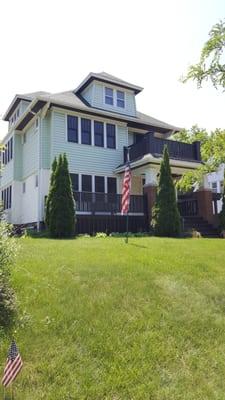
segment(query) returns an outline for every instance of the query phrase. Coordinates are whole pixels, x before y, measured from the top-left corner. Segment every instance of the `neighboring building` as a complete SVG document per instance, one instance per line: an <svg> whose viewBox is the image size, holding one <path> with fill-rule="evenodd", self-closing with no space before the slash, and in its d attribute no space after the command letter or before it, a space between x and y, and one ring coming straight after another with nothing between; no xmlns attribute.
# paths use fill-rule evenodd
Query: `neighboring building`
<svg viewBox="0 0 225 400"><path fill-rule="evenodd" d="M132 195L130 208L132 229L139 229L146 221L143 197L143 191L148 195L148 215L150 216L163 148L166 143L169 148L173 176L179 178L185 171L197 168L201 162L199 143L187 144L166 139L173 133L180 129L137 111L135 96L142 91L141 87L129 83L103 72L104 73L90 73L78 87L74 90L53 94L42 92L20 95L16 95L2 119L9 122L9 129L2 143L6 146L2 156L3 169L1 179L2 199L8 220L14 224L38 224L44 221L45 200L48 193L52 160L61 153L67 154L73 187L75 194L80 231L103 230L122 230L116 221L121 221L120 210L120 196L126 156L126 149L129 145L132 173ZM86 218L85 226L80 222ZM106 225L111 217L110 226Z"/></svg>
<svg viewBox="0 0 225 400"><path fill-rule="evenodd" d="M223 164L221 164L217 171L207 175L205 179L206 179L206 185L204 186L208 186L211 189L213 193L217 193L222 194L224 189L224 179L225 165ZM222 208L222 199L221 199L217 201L217 210L213 209L214 214L216 212L214 211L220 212Z"/></svg>

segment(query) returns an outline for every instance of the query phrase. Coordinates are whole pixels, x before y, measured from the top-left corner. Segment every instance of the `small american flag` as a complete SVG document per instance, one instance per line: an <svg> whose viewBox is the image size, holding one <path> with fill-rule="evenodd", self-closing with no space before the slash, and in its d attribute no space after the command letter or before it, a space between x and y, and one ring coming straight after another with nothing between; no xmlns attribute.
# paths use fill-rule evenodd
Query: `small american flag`
<svg viewBox="0 0 225 400"><path fill-rule="evenodd" d="M3 386L7 387L13 382L20 371L23 365L23 363L17 347L15 341L12 341L9 351L3 377L2 382Z"/></svg>
<svg viewBox="0 0 225 400"><path fill-rule="evenodd" d="M127 156L127 161L125 169L124 177L123 182L122 194L121 213L122 215L127 214L128 214L130 201L131 182L131 171L129 159L129 151L128 149Z"/></svg>

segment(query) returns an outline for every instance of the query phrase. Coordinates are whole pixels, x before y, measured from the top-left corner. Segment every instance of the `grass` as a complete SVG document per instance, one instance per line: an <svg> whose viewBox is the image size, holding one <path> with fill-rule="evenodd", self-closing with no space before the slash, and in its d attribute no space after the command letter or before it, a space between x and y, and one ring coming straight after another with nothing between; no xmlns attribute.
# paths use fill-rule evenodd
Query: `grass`
<svg viewBox="0 0 225 400"><path fill-rule="evenodd" d="M225 399L225 242L218 239L183 240L148 238L131 238L127 246L122 238L81 238L74 240L27 239L19 239L21 249L13 274L13 281L17 294L21 312L20 327L17 331L16 340L24 361L24 367L14 386L16 400L73 400L107 400L172 400ZM9 340L5 339L0 342L0 364L4 366Z"/></svg>

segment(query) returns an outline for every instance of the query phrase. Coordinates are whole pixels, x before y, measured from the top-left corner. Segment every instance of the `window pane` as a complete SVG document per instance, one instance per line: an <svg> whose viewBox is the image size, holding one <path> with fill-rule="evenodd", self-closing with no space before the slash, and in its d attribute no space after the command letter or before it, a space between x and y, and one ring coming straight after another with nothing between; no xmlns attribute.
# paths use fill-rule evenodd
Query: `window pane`
<svg viewBox="0 0 225 400"><path fill-rule="evenodd" d="M104 126L102 122L100 122L94 121L94 142L95 146L98 146L103 147L104 145Z"/></svg>
<svg viewBox="0 0 225 400"><path fill-rule="evenodd" d="M103 193L105 192L104 177L99 176L95 176L95 192L99 192Z"/></svg>
<svg viewBox="0 0 225 400"><path fill-rule="evenodd" d="M125 99L124 92L120 91L117 91L117 106L121 108L124 108L125 106Z"/></svg>
<svg viewBox="0 0 225 400"><path fill-rule="evenodd" d="M117 99L124 100L124 92L120 91L117 91Z"/></svg>
<svg viewBox="0 0 225 400"><path fill-rule="evenodd" d="M79 191L78 176L78 174L75 174L71 173L70 176L72 184L72 190L75 191Z"/></svg>
<svg viewBox="0 0 225 400"><path fill-rule="evenodd" d="M115 129L115 125L111 124L107 124L106 126L107 138L107 147L110 148L116 148L116 140Z"/></svg>
<svg viewBox="0 0 225 400"><path fill-rule="evenodd" d="M108 193L117 193L117 182L116 178L107 177L109 178L107 178L108 189Z"/></svg>
<svg viewBox="0 0 225 400"><path fill-rule="evenodd" d="M105 103L111 105L113 105L113 89L109 88L105 88Z"/></svg>
<svg viewBox="0 0 225 400"><path fill-rule="evenodd" d="M81 121L81 142L82 144L86 144L91 145L91 120L82 118Z"/></svg>
<svg viewBox="0 0 225 400"><path fill-rule="evenodd" d="M73 142L78 143L78 117L68 115L67 118L67 137L69 142Z"/></svg>
<svg viewBox="0 0 225 400"><path fill-rule="evenodd" d="M92 176L90 175L82 175L82 191L88 192L92 192Z"/></svg>

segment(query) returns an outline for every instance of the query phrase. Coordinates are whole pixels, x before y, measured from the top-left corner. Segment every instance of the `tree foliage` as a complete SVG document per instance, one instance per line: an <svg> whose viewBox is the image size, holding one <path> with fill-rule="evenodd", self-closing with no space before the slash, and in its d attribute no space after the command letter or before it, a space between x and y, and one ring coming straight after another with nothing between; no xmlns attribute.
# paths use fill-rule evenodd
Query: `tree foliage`
<svg viewBox="0 0 225 400"><path fill-rule="evenodd" d="M185 192L191 190L194 184L202 184L204 175L208 173L216 171L220 165L220 164L225 163L225 130L220 129L216 129L209 133L204 129L202 129L195 125L189 130L184 130L175 134L173 137L173 139L182 141L188 143L192 143L196 141L200 141L201 147L201 156L203 163L196 170L190 171L184 174L177 184L179 189Z"/></svg>
<svg viewBox="0 0 225 400"><path fill-rule="evenodd" d="M46 226L49 228L49 220L50 206L52 197L53 189L54 180L55 176L55 172L57 167L57 161L56 157L55 157L52 164L52 168L50 180L49 194L47 198L46 204L45 221Z"/></svg>
<svg viewBox="0 0 225 400"><path fill-rule="evenodd" d="M4 220L1 220L0 225L0 330L4 330L12 327L15 320L16 314L16 300L14 291L11 284L11 266L15 257L17 250L17 246L15 240L11 236L11 226L7 224Z"/></svg>
<svg viewBox="0 0 225 400"><path fill-rule="evenodd" d="M180 235L181 231L180 219L180 215L178 210L175 189L171 173L171 170L169 162L169 155L168 150L166 145L163 154L163 158L160 167L160 174L159 183L156 200L155 206L153 208L153 215L152 224L154 231L157 236L162 236L175 237Z"/></svg>
<svg viewBox="0 0 225 400"><path fill-rule="evenodd" d="M189 67L186 77L184 77L183 82L185 82L189 80L193 80L197 82L198 87L202 86L203 81L207 81L210 80L215 87L225 89L225 65L224 61L225 49L225 20L223 20L213 26L209 33L209 39L204 45L201 52L200 59L198 63Z"/></svg>
<svg viewBox="0 0 225 400"><path fill-rule="evenodd" d="M52 185L51 190L49 194L50 198L49 203L49 217L49 232L52 237L56 237L60 238L65 237L72 237L75 233L75 204L73 196L72 187L68 166L66 155L59 155L59 157L56 168L52 178Z"/></svg>

